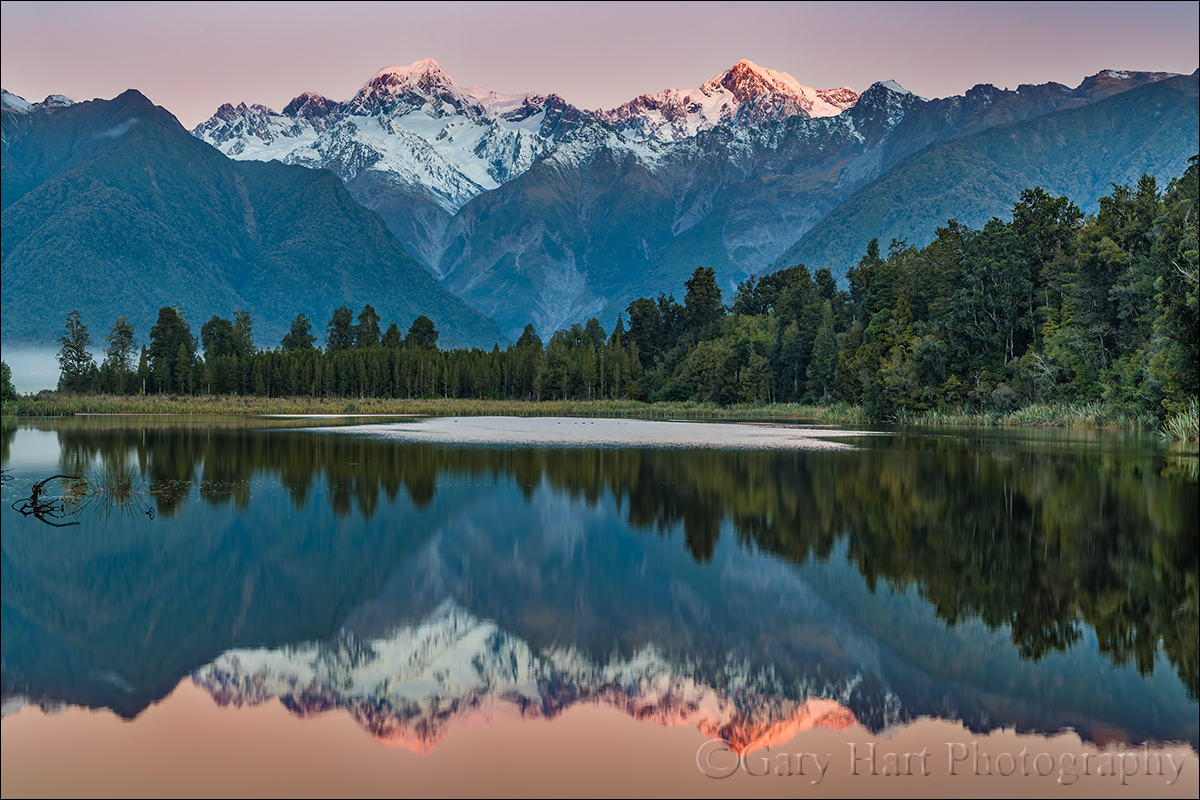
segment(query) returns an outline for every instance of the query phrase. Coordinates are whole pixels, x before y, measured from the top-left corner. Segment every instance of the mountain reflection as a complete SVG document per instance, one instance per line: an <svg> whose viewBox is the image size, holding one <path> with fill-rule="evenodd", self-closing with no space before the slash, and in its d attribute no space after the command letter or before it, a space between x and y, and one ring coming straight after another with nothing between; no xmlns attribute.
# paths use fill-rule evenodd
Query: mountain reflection
<svg viewBox="0 0 1200 800"><path fill-rule="evenodd" d="M365 720L373 695L304 693L294 654L340 653L338 642L375 643L443 617L448 597L463 616L526 648L540 678L508 693L471 689L444 720L422 705L396 701L368 730L420 750L433 745L453 718L499 703L537 716L588 698L683 720L734 741L736 729L758 737L781 725L859 722L875 730L922 714L957 718L978 729L1006 725L1043 730L1106 724L1142 737L1196 739L1194 702L1172 711L1158 680L1140 712L1125 709L1129 688L1062 672L1091 639L1113 666L1130 665L1148 680L1166 658L1193 702L1198 682L1198 495L1195 474L1153 449L1094 447L1000 437L891 436L857 439L849 452L449 447L384 441L350 434L228 426L117 425L55 425L63 473L80 474L93 465L139 465L160 519L95 521L76 534L33 535L6 518L3 550L4 694L107 706L133 716L189 673L226 702L250 702L257 695L286 698L296 710L343 707ZM675 686L693 686L693 694L658 694L652 703L621 680L589 683L551 656L574 653L594 675L657 653ZM748 690L728 677L731 666L774 679ZM807 590L769 571L777 558L803 576ZM930 609L939 626L914 623L916 609ZM593 517L607 521L587 535L572 528ZM1012 637L1005 656L995 649L995 636Z"/></svg>
<svg viewBox="0 0 1200 800"><path fill-rule="evenodd" d="M819 686L797 684L774 671L754 673L745 662L729 660L712 676L695 662L674 663L651 645L628 658L598 663L574 648L550 648L538 654L518 638L446 601L420 624L397 627L381 638L361 640L348 631L329 642L271 650L233 650L193 674L193 681L210 693L219 705L251 706L277 699L302 718L336 709L348 712L379 742L427 755L458 726L504 714L528 719L553 718L577 703L598 703L619 709L633 718L666 726L691 725L710 737L726 739L740 750L755 741L768 746L787 742L798 732L814 727L848 728L857 721L852 710L819 692L861 699L861 676L847 675Z"/></svg>

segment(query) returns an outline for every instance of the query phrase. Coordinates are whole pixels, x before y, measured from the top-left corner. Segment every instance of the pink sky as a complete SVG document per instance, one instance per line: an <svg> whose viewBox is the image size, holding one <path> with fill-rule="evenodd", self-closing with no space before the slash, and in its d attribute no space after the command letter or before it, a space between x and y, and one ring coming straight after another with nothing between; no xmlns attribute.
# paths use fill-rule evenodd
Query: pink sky
<svg viewBox="0 0 1200 800"><path fill-rule="evenodd" d="M462 85L480 85L503 93L556 92L580 108L610 108L641 94L669 87L692 88L744 58L791 75L816 89L847 85L861 91L877 80L893 79L927 98L959 94L979 82L1008 87L1054 80L1074 87L1085 76L1107 68L1192 73L1200 64L1200 3L668 3L599 3L229 4L2 3L0 55L3 87L34 102L56 92L77 100L112 97L132 87L173 112L189 129L208 117L221 102L259 102L278 110L301 91L315 91L338 100L348 99L379 67L433 57Z"/></svg>

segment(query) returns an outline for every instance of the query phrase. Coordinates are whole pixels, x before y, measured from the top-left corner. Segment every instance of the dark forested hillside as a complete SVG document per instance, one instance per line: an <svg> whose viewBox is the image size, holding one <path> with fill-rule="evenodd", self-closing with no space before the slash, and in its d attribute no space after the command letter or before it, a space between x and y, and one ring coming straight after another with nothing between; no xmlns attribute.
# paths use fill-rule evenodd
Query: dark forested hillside
<svg viewBox="0 0 1200 800"><path fill-rule="evenodd" d="M5 343L51 343L61 332L65 314L77 308L95 329L108 330L120 312L144 335L164 305L178 305L193 321L241 310L253 312L260 337L278 341L299 312L326 318L337 306L368 298L384 318L406 326L423 313L434 320L447 343L489 345L502 338L495 324L444 289L406 253L376 214L356 203L333 173L274 163L236 163L190 135L172 116L133 90L115 99L24 111L4 109L3 332Z"/></svg>

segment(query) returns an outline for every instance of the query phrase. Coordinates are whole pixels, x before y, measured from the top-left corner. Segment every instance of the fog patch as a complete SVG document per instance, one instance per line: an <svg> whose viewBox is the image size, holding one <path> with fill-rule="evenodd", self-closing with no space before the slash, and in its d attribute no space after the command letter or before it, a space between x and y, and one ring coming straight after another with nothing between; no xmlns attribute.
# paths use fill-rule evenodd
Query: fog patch
<svg viewBox="0 0 1200 800"><path fill-rule="evenodd" d="M60 375L60 368L57 360L58 348L47 346L17 346L3 345L0 349L3 361L12 369L12 380L15 390L22 394L31 394L46 389L52 390L57 388ZM97 347L88 348L98 367L104 358L102 349Z"/></svg>
<svg viewBox="0 0 1200 800"><path fill-rule="evenodd" d="M98 132L93 134L93 138L117 139L138 123L139 119L135 117L118 124L104 131Z"/></svg>

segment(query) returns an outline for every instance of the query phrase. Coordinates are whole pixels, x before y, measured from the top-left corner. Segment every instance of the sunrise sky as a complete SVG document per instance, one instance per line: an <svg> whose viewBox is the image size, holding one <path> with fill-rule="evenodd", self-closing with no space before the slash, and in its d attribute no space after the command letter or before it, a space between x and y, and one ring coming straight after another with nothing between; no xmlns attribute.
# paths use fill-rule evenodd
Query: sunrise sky
<svg viewBox="0 0 1200 800"><path fill-rule="evenodd" d="M928 98L959 94L979 82L1007 86L1054 80L1074 87L1085 76L1106 68L1190 73L1200 65L1200 3L568 3L227 4L3 3L0 39L4 88L34 102L56 92L77 100L112 97L132 86L171 111L189 128L209 117L221 102L259 102L278 110L301 91L316 91L338 100L348 99L380 67L434 57L462 85L480 85L503 93L556 92L580 108L611 108L640 94L668 88L692 88L744 58L791 75L816 89L847 85L860 91L878 80L892 79Z"/></svg>

